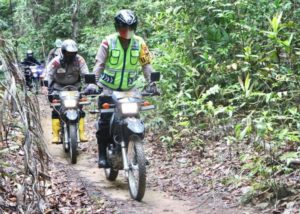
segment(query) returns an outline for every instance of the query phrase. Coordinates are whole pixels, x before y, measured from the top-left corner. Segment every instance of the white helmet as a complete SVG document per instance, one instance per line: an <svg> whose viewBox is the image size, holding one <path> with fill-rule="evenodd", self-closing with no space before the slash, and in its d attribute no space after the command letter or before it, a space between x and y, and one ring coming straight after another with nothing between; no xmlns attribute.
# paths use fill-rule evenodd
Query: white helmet
<svg viewBox="0 0 300 214"><path fill-rule="evenodd" d="M63 58L66 63L71 63L75 60L76 56L78 50L77 45L75 41L70 39L66 39L68 40L63 41L61 49L61 51Z"/></svg>
<svg viewBox="0 0 300 214"><path fill-rule="evenodd" d="M26 55L28 57L33 57L33 51L31 50L27 50Z"/></svg>
<svg viewBox="0 0 300 214"><path fill-rule="evenodd" d="M78 50L77 45L75 41L71 39L66 39L68 40L64 40L61 47L62 52L64 55L64 52L74 52L72 53L76 52L77 54Z"/></svg>
<svg viewBox="0 0 300 214"><path fill-rule="evenodd" d="M60 39L56 39L55 44L55 45L57 48L61 48L62 46L62 40Z"/></svg>

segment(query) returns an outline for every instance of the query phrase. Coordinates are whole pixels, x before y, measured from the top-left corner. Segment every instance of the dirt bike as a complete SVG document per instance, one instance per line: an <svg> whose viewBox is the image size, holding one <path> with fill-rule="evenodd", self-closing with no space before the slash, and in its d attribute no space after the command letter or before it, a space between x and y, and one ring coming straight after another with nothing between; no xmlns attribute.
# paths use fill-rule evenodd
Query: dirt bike
<svg viewBox="0 0 300 214"><path fill-rule="evenodd" d="M80 117L80 109L85 105L89 105L90 103L86 97L82 97L83 93L80 93L75 86L66 86L61 90L52 92L50 96L52 100L51 107L58 111L60 116L61 126L60 136L64 151L70 154L70 159L72 164L76 164L77 160L77 149L79 141L79 132L78 125Z"/></svg>
<svg viewBox="0 0 300 214"><path fill-rule="evenodd" d="M27 89L30 90L32 89L32 73L30 67L31 66L26 65L22 68L24 69L24 73L26 85Z"/></svg>
<svg viewBox="0 0 300 214"><path fill-rule="evenodd" d="M41 83L40 81L40 77L44 71L44 67L40 65L36 65L28 66L30 65L25 65L24 68L24 74L27 88L32 91L33 89L34 91L37 95L39 91L39 87Z"/></svg>
<svg viewBox="0 0 300 214"><path fill-rule="evenodd" d="M110 181L116 180L119 170L124 170L128 183L130 194L134 200L141 201L144 195L146 188L146 159L144 151L144 142L143 142L145 131L144 121L140 117L140 112L156 109L154 108L156 107L143 99L144 96L153 96L159 94L153 93L141 92L137 90L129 91L128 92L114 91L111 97L112 103L103 103L100 110L100 114L112 114L110 122L110 130L111 142L107 147L107 159L110 167L105 169L106 179ZM151 75L151 81L158 81L160 77L160 73L156 72Z"/></svg>
<svg viewBox="0 0 300 214"><path fill-rule="evenodd" d="M32 87L35 91L36 95L37 94L39 93L39 89L41 84L41 75L43 74L44 70L44 66L40 65L36 65L34 66L30 66L30 67L32 74Z"/></svg>

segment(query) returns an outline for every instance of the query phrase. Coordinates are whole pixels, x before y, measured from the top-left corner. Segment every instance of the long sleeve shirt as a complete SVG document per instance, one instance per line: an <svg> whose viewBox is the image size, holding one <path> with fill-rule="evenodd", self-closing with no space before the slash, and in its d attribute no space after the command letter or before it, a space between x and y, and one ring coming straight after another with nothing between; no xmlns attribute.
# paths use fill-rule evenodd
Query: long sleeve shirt
<svg viewBox="0 0 300 214"><path fill-rule="evenodd" d="M46 80L48 80L48 83L49 87L53 87L55 89L60 89L64 86L69 85L80 86L80 80L84 75L89 73L89 70L87 65L83 57L77 54L75 59L73 63L70 64L62 63L61 58L60 56L55 57L47 66L47 73Z"/></svg>

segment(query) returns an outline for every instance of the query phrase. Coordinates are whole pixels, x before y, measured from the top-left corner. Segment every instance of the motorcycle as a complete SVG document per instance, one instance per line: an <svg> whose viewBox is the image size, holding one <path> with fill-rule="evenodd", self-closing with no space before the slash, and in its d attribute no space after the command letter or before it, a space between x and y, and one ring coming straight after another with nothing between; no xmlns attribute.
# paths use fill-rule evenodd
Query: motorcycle
<svg viewBox="0 0 300 214"><path fill-rule="evenodd" d="M26 85L28 89L29 90L30 90L34 89L36 94L38 94L39 90L39 87L41 83L40 80L42 79L40 78L44 71L44 66L40 65L32 65L34 66L25 65L24 68L24 73L25 77Z"/></svg>
<svg viewBox="0 0 300 214"><path fill-rule="evenodd" d="M159 94L153 93L141 92L136 90L126 92L118 91L114 91L111 96L112 103L103 103L99 111L100 114L112 114L110 122L110 130L111 142L107 147L107 159L110 167L105 169L106 180L115 181L120 170L124 170L128 183L130 194L134 200L141 201L144 195L146 188L146 159L144 151L144 143L143 141L145 133L145 128L143 120L140 117L140 112L151 110L157 108L142 98L146 96L154 96ZM151 79L153 83L160 79L160 73L156 72L151 74Z"/></svg>
<svg viewBox="0 0 300 214"><path fill-rule="evenodd" d="M44 71L44 66L40 65L36 65L34 66L30 66L30 67L32 74L32 88L36 89L35 90L35 93L38 94L40 85L41 85L41 77Z"/></svg>
<svg viewBox="0 0 300 214"><path fill-rule="evenodd" d="M30 90L32 89L32 74L30 66L26 65L25 65L23 69L24 69L24 73L26 85L27 89Z"/></svg>
<svg viewBox="0 0 300 214"><path fill-rule="evenodd" d="M84 94L79 92L75 86L69 85L71 86L65 86L62 90L58 91L54 91L50 96L52 96L51 101L51 107L58 111L60 116L61 126L60 137L63 148L66 153L69 153L71 162L72 164L76 164L77 160L77 149L79 141L79 130L78 125L80 118L80 110L83 106L91 104L90 103L85 96L81 96Z"/></svg>

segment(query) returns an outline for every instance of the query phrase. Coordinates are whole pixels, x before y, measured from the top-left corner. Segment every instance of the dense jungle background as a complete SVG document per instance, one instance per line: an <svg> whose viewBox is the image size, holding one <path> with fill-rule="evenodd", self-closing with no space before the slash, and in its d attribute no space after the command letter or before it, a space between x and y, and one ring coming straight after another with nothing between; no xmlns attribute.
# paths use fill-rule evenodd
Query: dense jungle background
<svg viewBox="0 0 300 214"><path fill-rule="evenodd" d="M29 200L32 204L35 199L33 192L23 204L18 204L15 194L17 183L22 183L18 177L22 170L14 173L16 165L9 156L20 153L23 161L24 139L15 139L18 132L26 134L26 127L6 101L7 85L11 85L6 74L11 70L12 60L21 61L28 49L32 49L39 60L45 60L50 49L54 47L55 39L73 38L79 44L79 52L86 60L91 71L95 62L95 56L102 40L108 35L114 32L113 17L119 9L126 8L134 10L139 18L138 28L136 34L142 36L147 43L153 56L153 67L162 73L162 80L158 83L162 96L152 99L158 107L155 112L146 116L151 151L149 157L153 159L161 160L160 165L154 161L149 172L159 176L150 179L149 186L177 198L194 201L197 206L189 211L204 213L196 210L213 197L230 204L233 199L236 209L251 213L298 213L300 208L300 189L299 182L300 146L299 76L300 64L300 0L181 0L139 0L135 1L117 0L83 0L0 0L0 56L6 66L2 68L1 95L3 108L1 113L2 123L2 137L0 155L2 187L0 191L0 209L8 213L24 208ZM54 209L47 197L42 196L46 209ZM44 143L38 139L33 145L39 152ZM9 141L14 142L19 141L20 149L12 150ZM29 99L36 99L29 94L19 100L21 104ZM39 156L41 152L33 156L42 162L36 164L39 169L44 161ZM26 176L35 176L29 171L21 176L24 182ZM215 213L226 213L226 208L220 207ZM122 212L117 209L104 210L98 212ZM19 84L16 73L10 72ZM12 117L3 117L9 111ZM204 194L206 199L197 203ZM16 90L22 90L21 82ZM82 210L83 204L74 210ZM227 195L214 196L227 192ZM5 134L10 137L5 139Z"/></svg>

